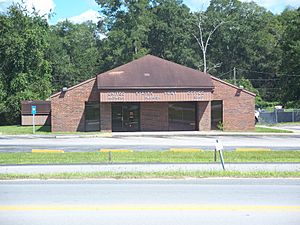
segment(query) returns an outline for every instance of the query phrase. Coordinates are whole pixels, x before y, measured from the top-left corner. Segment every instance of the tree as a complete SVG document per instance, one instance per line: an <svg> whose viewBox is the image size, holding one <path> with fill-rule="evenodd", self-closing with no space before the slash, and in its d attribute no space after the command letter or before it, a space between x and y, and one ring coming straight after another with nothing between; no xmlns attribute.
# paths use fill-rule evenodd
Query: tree
<svg viewBox="0 0 300 225"><path fill-rule="evenodd" d="M203 12L198 12L194 14L194 22L193 22L196 27L196 32L192 32L192 35L195 39L200 49L202 54L203 66L203 71L204 73L208 72L207 61L207 52L209 44L212 38L212 35L216 32L218 28L224 24L225 24L225 21L223 20L220 21L214 20L211 26L211 28L208 28L209 30L204 29L206 24L206 28L208 27L207 24L214 18L210 18ZM217 64L213 67L215 68L220 66L221 65Z"/></svg>
<svg viewBox="0 0 300 225"><path fill-rule="evenodd" d="M5 99L0 106L0 124L10 123L8 124L18 123L20 112L20 100L46 99L51 94L51 68L48 61L45 58L45 53L48 48L47 38L48 34L48 25L46 19L39 16L36 12L30 13L20 5L12 5L8 10L8 12L0 15L0 25L1 29L0 42L0 59L1 63L0 68L0 87L1 85L0 98Z"/></svg>
<svg viewBox="0 0 300 225"><path fill-rule="evenodd" d="M299 30L300 24L300 7L296 10L292 10L286 9L279 18L283 24L285 28L282 40L281 46L283 54L282 53L281 72L282 74L280 78L281 92L281 100L284 104L288 104L292 107L300 107L300 34Z"/></svg>
<svg viewBox="0 0 300 225"><path fill-rule="evenodd" d="M197 55L195 50L191 48L192 42L192 38L189 33L191 29L190 21L192 16L188 7L179 1L171 0L159 1L161 2L152 8L151 12L153 15L153 21L151 24L148 36L148 46L150 54L181 64L194 68L197 68L198 62L200 59Z"/></svg>
<svg viewBox="0 0 300 225"><path fill-rule="evenodd" d="M106 16L104 20L100 25L103 32L107 34L107 38L101 43L101 47L105 50L102 55L105 60L104 64L106 69L114 67L140 57L148 53L148 49L147 47L149 27L152 21L152 15L150 12L151 6L152 8L151 0L142 0L138 1L122 0L115 1L107 0L98 0L96 1L101 7L101 12Z"/></svg>
<svg viewBox="0 0 300 225"><path fill-rule="evenodd" d="M47 57L50 62L52 69L52 74L53 80L52 85L55 92L65 86L69 87L95 76L100 70L100 56L97 45L97 25L90 22L79 24L74 24L67 20L50 27L49 43L51 47L48 52Z"/></svg>
<svg viewBox="0 0 300 225"><path fill-rule="evenodd" d="M219 27L211 41L211 45L208 51L209 57L212 62L220 62L221 66L214 71L215 75L225 79L233 74L228 71L232 71L235 66L237 69L237 80L243 77L251 81L253 86L258 89L263 98L269 100L276 100L277 96L278 80L276 75L279 71L280 65L281 51L279 43L282 35L282 26L276 17L271 12L267 12L265 8L261 7L254 3L241 2L237 0L212 0L206 12L210 19L231 21L225 26Z"/></svg>

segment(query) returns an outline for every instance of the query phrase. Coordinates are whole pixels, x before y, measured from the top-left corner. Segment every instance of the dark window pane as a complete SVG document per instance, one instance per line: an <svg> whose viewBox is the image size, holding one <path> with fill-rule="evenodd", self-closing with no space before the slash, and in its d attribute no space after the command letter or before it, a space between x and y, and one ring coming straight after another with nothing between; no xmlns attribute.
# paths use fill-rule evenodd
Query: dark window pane
<svg viewBox="0 0 300 225"><path fill-rule="evenodd" d="M219 100L216 100L211 102L211 129L217 130L223 126L223 101Z"/></svg>
<svg viewBox="0 0 300 225"><path fill-rule="evenodd" d="M88 131L99 131L100 129L100 106L98 102L86 102L85 109L85 130Z"/></svg>
<svg viewBox="0 0 300 225"><path fill-rule="evenodd" d="M170 103L169 106L169 130L195 130L195 123L196 117L195 112L196 104L193 102L182 102L178 103Z"/></svg>

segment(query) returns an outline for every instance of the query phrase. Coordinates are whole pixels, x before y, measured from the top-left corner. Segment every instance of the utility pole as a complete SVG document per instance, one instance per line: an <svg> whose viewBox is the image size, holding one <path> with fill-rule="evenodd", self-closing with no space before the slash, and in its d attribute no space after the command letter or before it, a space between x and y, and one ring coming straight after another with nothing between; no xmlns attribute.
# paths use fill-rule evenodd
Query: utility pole
<svg viewBox="0 0 300 225"><path fill-rule="evenodd" d="M236 86L237 85L236 80L236 67L234 67L233 70L233 75L234 85Z"/></svg>

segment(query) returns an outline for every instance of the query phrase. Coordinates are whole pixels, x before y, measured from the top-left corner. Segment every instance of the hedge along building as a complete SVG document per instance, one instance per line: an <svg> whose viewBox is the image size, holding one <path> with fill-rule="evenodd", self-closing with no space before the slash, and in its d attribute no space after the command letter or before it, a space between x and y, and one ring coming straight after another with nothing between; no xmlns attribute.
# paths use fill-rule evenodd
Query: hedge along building
<svg viewBox="0 0 300 225"><path fill-rule="evenodd" d="M77 131L158 131L181 130L194 130L207 131L222 126L224 130L254 130L255 94L242 89L207 74L151 55L148 55L111 70L98 75L94 78L90 79L51 96L51 124L53 132L64 131L72 132Z"/></svg>

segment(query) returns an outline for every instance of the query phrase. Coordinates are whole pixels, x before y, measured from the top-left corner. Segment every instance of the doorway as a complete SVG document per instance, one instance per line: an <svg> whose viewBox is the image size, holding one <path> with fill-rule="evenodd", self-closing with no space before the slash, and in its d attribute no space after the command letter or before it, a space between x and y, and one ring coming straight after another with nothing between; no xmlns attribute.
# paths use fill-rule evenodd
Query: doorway
<svg viewBox="0 0 300 225"><path fill-rule="evenodd" d="M112 131L139 131L140 129L140 104L138 103L113 103L112 106Z"/></svg>

